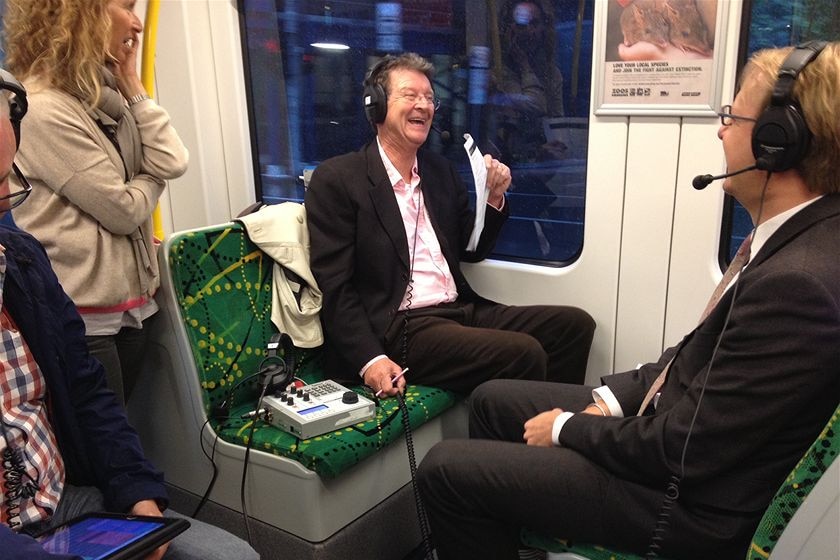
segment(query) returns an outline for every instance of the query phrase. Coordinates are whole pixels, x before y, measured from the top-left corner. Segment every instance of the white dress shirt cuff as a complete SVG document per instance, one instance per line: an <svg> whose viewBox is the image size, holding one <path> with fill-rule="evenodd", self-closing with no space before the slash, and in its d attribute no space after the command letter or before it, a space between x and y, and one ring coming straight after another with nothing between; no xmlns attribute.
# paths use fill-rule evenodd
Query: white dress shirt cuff
<svg viewBox="0 0 840 560"><path fill-rule="evenodd" d="M382 359L387 358L387 356L383 354L376 356L373 358L363 366L359 373L360 377L364 380L364 375L367 370L376 362Z"/></svg>
<svg viewBox="0 0 840 560"><path fill-rule="evenodd" d="M624 417L623 411L618 401L610 389L606 386L596 387L592 392L593 396L593 400L599 399L605 403L609 410L611 416L620 418Z"/></svg>
<svg viewBox="0 0 840 560"><path fill-rule="evenodd" d="M506 197L504 196L503 195L501 204L497 207L489 202L489 200L488 199L487 205L491 206L491 207L500 212L502 211L505 206L506 201Z"/></svg>
<svg viewBox="0 0 840 560"><path fill-rule="evenodd" d="M567 421L570 418L574 415L572 412L562 412L555 420L552 427L552 432L551 436L553 444L559 446L559 436L560 432Z"/></svg>

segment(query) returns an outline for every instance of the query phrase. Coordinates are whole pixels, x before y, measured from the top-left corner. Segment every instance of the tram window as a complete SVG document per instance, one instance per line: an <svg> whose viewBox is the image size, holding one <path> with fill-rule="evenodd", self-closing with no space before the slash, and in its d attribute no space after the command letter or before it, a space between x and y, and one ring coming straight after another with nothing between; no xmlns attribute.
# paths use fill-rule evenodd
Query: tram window
<svg viewBox="0 0 840 560"><path fill-rule="evenodd" d="M747 45L742 57L742 67L752 53L760 49L798 44L810 40L835 40L840 34L840 3L820 0L752 0L745 3L741 34ZM749 233L753 226L750 216L744 208L731 197L727 196L723 220L723 241L720 255L723 268L729 263L743 240Z"/></svg>
<svg viewBox="0 0 840 560"><path fill-rule="evenodd" d="M385 52L415 51L435 64L434 91L443 103L435 116L435 125L451 134L448 142L432 131L426 146L452 159L468 187L474 183L462 144L463 133L471 133L483 152L493 154L512 168L513 183L509 193L511 215L500 236L493 257L556 266L571 262L582 252L594 2L573 0L404 0L400 2L353 0L306 2L299 0L239 0L245 54L257 197L268 203L303 200L302 173L330 157L360 148L374 136L363 114L361 89L366 70ZM318 48L315 43L343 44L342 50ZM534 76L519 77L523 65L531 66Z"/></svg>

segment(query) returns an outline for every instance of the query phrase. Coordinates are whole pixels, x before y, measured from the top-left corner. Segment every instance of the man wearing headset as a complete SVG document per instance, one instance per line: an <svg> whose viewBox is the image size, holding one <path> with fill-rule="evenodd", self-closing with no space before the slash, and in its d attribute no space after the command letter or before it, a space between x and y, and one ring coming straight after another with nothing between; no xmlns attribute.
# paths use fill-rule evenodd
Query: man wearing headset
<svg viewBox="0 0 840 560"><path fill-rule="evenodd" d="M311 241L311 268L323 294L322 316L327 348L328 371L344 380L359 375L369 387L392 397L403 388L406 380L467 393L484 380L496 378L521 378L582 383L594 330L594 321L585 311L572 307L546 306L504 306L487 300L474 293L460 269L460 261L477 262L489 255L508 213L505 194L511 182L510 168L485 154L488 196L483 232L475 250L466 250L474 222L464 184L448 160L422 148L431 129L437 103L431 83L433 66L418 55L411 53L383 58L371 71L365 83L364 101L367 117L376 130L376 139L357 152L326 160L315 170L304 198ZM410 368L405 377L398 377L404 367Z"/></svg>
<svg viewBox="0 0 840 560"><path fill-rule="evenodd" d="M659 359L636 370L605 377L598 388L506 380L488 382L476 389L471 400L470 441L444 440L428 453L417 473L440 559L515 559L520 528L527 527L576 542L597 544L641 554L654 542L657 554L668 558L743 559L762 514L786 476L819 433L838 404L840 388L840 146L840 42L757 52L746 67L735 102L722 110L720 132L729 172L722 187L746 208L754 221L749 262L694 330Z"/></svg>
<svg viewBox="0 0 840 560"><path fill-rule="evenodd" d="M138 439L114 394L106 387L103 367L87 353L84 325L73 304L58 284L43 247L31 236L15 228L0 226L0 457L0 557L13 560L70 559L78 556L48 554L30 535L90 511L110 511L160 517L168 502L161 474L145 459ZM27 109L25 89L10 73L0 69L0 213L4 214L24 201L32 189L13 161L19 140L20 122ZM191 519L192 526L168 545L163 545L147 558L188 559L254 559L259 557L245 542L215 527ZM24 189L10 193L10 176L13 172Z"/></svg>

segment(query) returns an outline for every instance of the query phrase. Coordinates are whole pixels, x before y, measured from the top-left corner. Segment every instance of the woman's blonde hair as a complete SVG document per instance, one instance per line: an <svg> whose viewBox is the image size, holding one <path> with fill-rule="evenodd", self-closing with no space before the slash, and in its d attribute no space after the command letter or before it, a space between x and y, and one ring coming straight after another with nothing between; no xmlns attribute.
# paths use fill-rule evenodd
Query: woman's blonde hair
<svg viewBox="0 0 840 560"><path fill-rule="evenodd" d="M42 85L62 90L79 97L87 104L94 107L99 99L101 88L101 68L109 57L108 48L111 32L111 19L106 8L111 0L6 0L6 10L4 14L6 62L8 69L20 79L35 79Z"/></svg>
<svg viewBox="0 0 840 560"><path fill-rule="evenodd" d="M792 100L799 104L806 124L812 135L808 151L796 168L812 192L826 194L840 192L840 176L837 172L837 166L840 161L840 103L836 100L840 92L840 42L832 42L827 44L821 53L805 67L797 77L792 92ZM765 107L770 104L772 91L782 64L792 48L758 50L750 59L741 79L756 79L763 89L761 106Z"/></svg>

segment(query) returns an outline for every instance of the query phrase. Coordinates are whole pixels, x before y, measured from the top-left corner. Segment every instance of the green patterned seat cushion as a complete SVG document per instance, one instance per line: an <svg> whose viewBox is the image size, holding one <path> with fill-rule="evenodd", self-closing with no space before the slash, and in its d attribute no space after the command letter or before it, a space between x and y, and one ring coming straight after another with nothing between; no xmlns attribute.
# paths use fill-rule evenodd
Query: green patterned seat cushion
<svg viewBox="0 0 840 560"><path fill-rule="evenodd" d="M319 436L303 440L259 421L254 431L252 448L261 450L293 459L325 478L332 478L388 445L403 434L402 416L396 399L381 400L375 417L368 421L350 426ZM431 387L408 385L405 394L405 401L412 427L419 426L451 406L455 403L454 393ZM227 441L245 445L250 434L251 420L242 420L240 414L253 410L253 403L234 408L231 421L219 430L221 437ZM354 388L360 395L362 389Z"/></svg>
<svg viewBox="0 0 840 560"><path fill-rule="evenodd" d="M747 560L767 560L786 526L804 500L840 452L840 435L836 426L840 413L840 405L838 407L816 440L797 464L774 496L755 533L749 550L746 554ZM596 545L582 544L577 545L565 540L546 536L527 529L522 531L522 542L530 547L553 552L571 552L592 560L642 560L640 556L612 551Z"/></svg>
<svg viewBox="0 0 840 560"><path fill-rule="evenodd" d="M271 321L271 288L273 261L251 242L240 224L232 223L216 227L176 234L170 239L168 256L172 283L203 391L204 406L213 427L224 441L245 445L250 432L250 420L239 419L241 414L254 409L258 395L258 384L254 376L265 356L266 343L276 330ZM403 431L401 415L396 413L397 400L382 400L373 420L304 441L260 421L255 429L253 448L293 459L325 478L332 478L399 438ZM414 429L452 406L457 401L454 393L431 387L408 385L406 395L410 423ZM309 383L330 377L323 369L323 361L320 349L296 349L295 375ZM229 405L229 421L213 419L212 411L223 404Z"/></svg>
<svg viewBox="0 0 840 560"><path fill-rule="evenodd" d="M823 474L837 457L840 447L840 435L837 424L840 413L839 405L819 436L789 475L774 497L762 518L755 533L746 560L763 560L768 558L788 523Z"/></svg>

